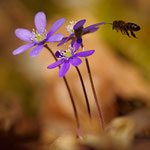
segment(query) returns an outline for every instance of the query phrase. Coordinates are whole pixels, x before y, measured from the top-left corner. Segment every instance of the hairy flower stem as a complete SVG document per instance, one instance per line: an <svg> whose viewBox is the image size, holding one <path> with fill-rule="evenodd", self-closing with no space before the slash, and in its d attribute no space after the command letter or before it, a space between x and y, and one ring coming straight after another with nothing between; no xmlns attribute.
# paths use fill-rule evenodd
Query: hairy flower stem
<svg viewBox="0 0 150 150"><path fill-rule="evenodd" d="M97 97L95 89L93 80L92 75L89 64L88 58L86 56L85 58L86 66L87 68L90 81L93 93L94 97L98 112L100 120L102 125L102 129L104 130L105 129L104 124L104 120L101 108ZM84 47L82 43L81 46L84 51Z"/></svg>
<svg viewBox="0 0 150 150"><path fill-rule="evenodd" d="M82 86L85 98L88 111L89 117L91 120L91 112L88 98L85 87L81 73L78 67L75 67L78 73Z"/></svg>
<svg viewBox="0 0 150 150"><path fill-rule="evenodd" d="M78 114L74 100L74 99L71 92L69 85L65 76L64 75L63 79L67 88L71 101L73 109L76 122L78 133L78 137L81 138L82 138L82 134L80 126ZM45 48L47 48L52 55L56 62L57 61L58 61L56 57L55 56L55 55L51 49L49 48L47 44L46 43ZM60 66L59 67L60 69Z"/></svg>

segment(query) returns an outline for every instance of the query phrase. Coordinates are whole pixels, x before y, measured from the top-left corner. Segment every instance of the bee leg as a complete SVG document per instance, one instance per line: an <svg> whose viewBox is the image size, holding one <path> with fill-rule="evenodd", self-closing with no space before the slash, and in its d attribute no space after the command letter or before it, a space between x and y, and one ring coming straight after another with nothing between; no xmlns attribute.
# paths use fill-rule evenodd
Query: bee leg
<svg viewBox="0 0 150 150"><path fill-rule="evenodd" d="M131 31L131 35L135 38L136 38L136 35L132 32L134 31Z"/></svg>
<svg viewBox="0 0 150 150"><path fill-rule="evenodd" d="M123 29L121 28L120 30L123 35Z"/></svg>
<svg viewBox="0 0 150 150"><path fill-rule="evenodd" d="M127 30L125 28L125 32L128 37L130 37L130 36Z"/></svg>
<svg viewBox="0 0 150 150"><path fill-rule="evenodd" d="M122 34L126 34L126 32L124 28L122 31Z"/></svg>

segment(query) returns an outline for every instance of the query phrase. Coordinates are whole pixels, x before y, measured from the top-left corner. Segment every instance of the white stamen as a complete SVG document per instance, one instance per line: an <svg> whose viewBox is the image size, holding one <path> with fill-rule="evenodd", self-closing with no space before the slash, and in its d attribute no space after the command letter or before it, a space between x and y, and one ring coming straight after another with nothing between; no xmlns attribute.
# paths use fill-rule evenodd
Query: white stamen
<svg viewBox="0 0 150 150"><path fill-rule="evenodd" d="M82 47L82 50L85 51L85 47Z"/></svg>
<svg viewBox="0 0 150 150"><path fill-rule="evenodd" d="M45 38L46 40L47 34L46 29L41 29L41 33L38 33L37 29L36 32L34 28L32 32L31 40L37 43L42 42Z"/></svg>
<svg viewBox="0 0 150 150"><path fill-rule="evenodd" d="M72 57L72 53L71 48L72 48L70 44L69 47L69 49L63 50L59 50L59 51L62 56L60 56L61 58L64 57L66 59L70 59L68 58Z"/></svg>
<svg viewBox="0 0 150 150"><path fill-rule="evenodd" d="M74 33L74 28L73 30L74 25L78 22L76 21L72 21L68 22L70 23L67 27L66 25L67 32L70 34Z"/></svg>

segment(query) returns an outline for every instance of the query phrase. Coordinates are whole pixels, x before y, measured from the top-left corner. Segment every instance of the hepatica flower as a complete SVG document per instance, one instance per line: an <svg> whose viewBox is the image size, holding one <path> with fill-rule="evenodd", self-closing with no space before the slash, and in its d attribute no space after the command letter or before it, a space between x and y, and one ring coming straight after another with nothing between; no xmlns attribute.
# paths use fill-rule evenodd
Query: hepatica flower
<svg viewBox="0 0 150 150"><path fill-rule="evenodd" d="M45 16L44 12L38 12L35 16L34 22L35 20L36 31L34 28L32 32L26 29L20 28L15 30L15 33L17 37L24 41L31 42L27 44L20 47L13 51L13 55L16 55L21 53L32 47L34 47L30 54L31 57L34 57L38 55L41 51L44 45L45 44L49 42L57 42L62 40L63 36L63 35L59 33L53 34L61 27L65 20L66 19L62 18L56 21L52 26L48 33L47 34L46 27L46 14Z"/></svg>
<svg viewBox="0 0 150 150"><path fill-rule="evenodd" d="M91 25L84 28L83 25L85 24L86 20L84 19L77 22L73 21L72 21L69 23L71 24L66 27L68 32L70 35L68 37L64 37L60 43L57 45L59 46L63 44L69 40L72 40L71 44L73 45L76 40L78 43L81 42L82 36L89 33L92 33L98 30L100 25L105 24L107 23L103 22Z"/></svg>
<svg viewBox="0 0 150 150"><path fill-rule="evenodd" d="M47 69L51 69L55 68L60 65L61 65L59 72L59 77L61 77L65 76L65 75L68 71L70 67L70 64L76 67L77 66L81 64L82 62L80 58L78 57L86 57L91 55L95 52L94 50L90 50L81 52L77 52L76 54L76 52L81 44L80 45L75 42L74 45L67 50L62 50L56 51L55 55L58 59L59 58L61 59L52 64L47 67Z"/></svg>

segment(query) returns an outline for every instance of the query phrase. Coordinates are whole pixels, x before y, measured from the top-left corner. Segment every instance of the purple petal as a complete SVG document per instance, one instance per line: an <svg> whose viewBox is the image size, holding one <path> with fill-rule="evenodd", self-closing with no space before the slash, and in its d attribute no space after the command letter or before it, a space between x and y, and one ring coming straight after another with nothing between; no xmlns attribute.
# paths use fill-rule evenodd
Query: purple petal
<svg viewBox="0 0 150 150"><path fill-rule="evenodd" d="M80 58L74 57L70 59L70 63L74 66L77 66L81 64L82 62L82 60Z"/></svg>
<svg viewBox="0 0 150 150"><path fill-rule="evenodd" d="M65 43L64 41L69 37L64 37L61 41L57 46L59 46Z"/></svg>
<svg viewBox="0 0 150 150"><path fill-rule="evenodd" d="M70 63L68 62L66 62L62 64L59 71L59 77L61 77L65 76L65 75L68 71L70 67Z"/></svg>
<svg viewBox="0 0 150 150"><path fill-rule="evenodd" d="M56 51L55 56L58 58L60 58L65 57L59 52L61 51Z"/></svg>
<svg viewBox="0 0 150 150"><path fill-rule="evenodd" d="M91 55L96 51L94 50L87 50L89 51L84 51L76 53L74 56L79 57L86 57Z"/></svg>
<svg viewBox="0 0 150 150"><path fill-rule="evenodd" d="M78 41L78 40L75 41L72 47L72 51L73 53L78 50L82 43L82 39ZM79 41L80 41L80 42L79 43Z"/></svg>
<svg viewBox="0 0 150 150"><path fill-rule="evenodd" d="M31 57L34 57L38 55L41 51L44 45L45 44L41 43L39 44L33 48L33 49L30 54Z"/></svg>
<svg viewBox="0 0 150 150"><path fill-rule="evenodd" d="M47 69L51 69L55 68L64 62L64 59L60 59L62 60L59 60L48 66Z"/></svg>
<svg viewBox="0 0 150 150"><path fill-rule="evenodd" d="M66 19L62 18L58 20L52 25L52 26L47 35L48 38L53 34L62 26L65 21L65 20Z"/></svg>
<svg viewBox="0 0 150 150"><path fill-rule="evenodd" d="M67 37L64 38L62 42L61 42L56 46L59 46L67 42L69 39L70 38L74 36L74 33L71 34Z"/></svg>
<svg viewBox="0 0 150 150"><path fill-rule="evenodd" d="M71 44L72 48L76 40L74 39L72 39Z"/></svg>
<svg viewBox="0 0 150 150"><path fill-rule="evenodd" d="M46 16L44 12L38 12L35 16L35 25L37 29L37 30L39 33L43 33L44 29L45 31L46 25Z"/></svg>
<svg viewBox="0 0 150 150"><path fill-rule="evenodd" d="M31 43L24 45L20 47L13 51L13 55L16 55L21 53L25 51L35 45L35 43Z"/></svg>
<svg viewBox="0 0 150 150"><path fill-rule="evenodd" d="M89 34L87 33L92 33L98 30L99 28L100 27L96 27L91 29L90 29L84 32L82 32L82 35Z"/></svg>
<svg viewBox="0 0 150 150"><path fill-rule="evenodd" d="M92 33L98 30L100 28L98 27L90 29L89 28L89 33Z"/></svg>
<svg viewBox="0 0 150 150"><path fill-rule="evenodd" d="M105 22L101 22L101 23L94 24L87 27L83 29L83 32L86 32L93 29L98 28L99 28L100 25L107 24Z"/></svg>
<svg viewBox="0 0 150 150"><path fill-rule="evenodd" d="M75 30L81 27L85 24L86 20L84 19L79 21L74 25L73 29Z"/></svg>
<svg viewBox="0 0 150 150"><path fill-rule="evenodd" d="M63 35L59 33L55 33L57 34L51 36L47 39L46 40L45 42L58 42L62 40L63 39Z"/></svg>
<svg viewBox="0 0 150 150"><path fill-rule="evenodd" d="M22 40L27 41L32 41L31 38L32 34L29 30L20 28L19 28L15 30L15 35Z"/></svg>

